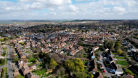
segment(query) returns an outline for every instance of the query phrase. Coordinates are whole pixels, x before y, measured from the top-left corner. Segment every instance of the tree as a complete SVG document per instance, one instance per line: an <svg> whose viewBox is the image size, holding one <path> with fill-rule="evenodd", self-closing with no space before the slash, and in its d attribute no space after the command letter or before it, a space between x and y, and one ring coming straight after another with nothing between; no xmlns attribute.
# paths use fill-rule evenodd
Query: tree
<svg viewBox="0 0 138 78"><path fill-rule="evenodd" d="M38 54L34 54L34 56L33 54L34 58L39 59L39 58Z"/></svg>
<svg viewBox="0 0 138 78"><path fill-rule="evenodd" d="M82 71L80 72L84 71L84 65L82 61L80 59L76 58L74 61L76 71Z"/></svg>
<svg viewBox="0 0 138 78"><path fill-rule="evenodd" d="M51 58L49 66L50 69L54 69L57 65L57 64L56 60L55 62L53 58L52 60Z"/></svg>
<svg viewBox="0 0 138 78"><path fill-rule="evenodd" d="M56 71L56 75L59 75L60 73L61 78L65 75L65 69L66 68L62 67L60 68Z"/></svg>
<svg viewBox="0 0 138 78"><path fill-rule="evenodd" d="M16 58L15 58L11 61L14 63L15 63L20 59Z"/></svg>
<svg viewBox="0 0 138 78"><path fill-rule="evenodd" d="M107 47L110 51L114 46L114 41L112 40L107 40L109 41L105 40L104 45L106 49Z"/></svg>
<svg viewBox="0 0 138 78"><path fill-rule="evenodd" d="M90 74L90 78L94 78L94 76L91 72Z"/></svg>
<svg viewBox="0 0 138 78"><path fill-rule="evenodd" d="M55 53L51 55L51 58L55 60L56 62L60 62L60 59L58 55L59 54L55 54Z"/></svg>
<svg viewBox="0 0 138 78"><path fill-rule="evenodd" d="M117 52L120 56L122 54L122 50L120 49L118 49Z"/></svg>
<svg viewBox="0 0 138 78"><path fill-rule="evenodd" d="M65 66L69 72L75 71L75 64L74 66L73 60L68 60L65 62Z"/></svg>
<svg viewBox="0 0 138 78"><path fill-rule="evenodd" d="M76 58L77 59L70 59L65 62L65 66L69 72L78 71L82 71L80 72L84 71L84 65L82 61L80 59Z"/></svg>
<svg viewBox="0 0 138 78"><path fill-rule="evenodd" d="M0 59L0 63L2 66L5 62L4 59Z"/></svg>
<svg viewBox="0 0 138 78"><path fill-rule="evenodd" d="M83 40L84 42L85 38L80 38L82 42Z"/></svg>
<svg viewBox="0 0 138 78"><path fill-rule="evenodd" d="M87 76L85 72L76 72L75 74L75 78L86 78Z"/></svg>
<svg viewBox="0 0 138 78"><path fill-rule="evenodd" d="M116 51L121 48L121 46L120 41L116 41L115 46L115 51Z"/></svg>

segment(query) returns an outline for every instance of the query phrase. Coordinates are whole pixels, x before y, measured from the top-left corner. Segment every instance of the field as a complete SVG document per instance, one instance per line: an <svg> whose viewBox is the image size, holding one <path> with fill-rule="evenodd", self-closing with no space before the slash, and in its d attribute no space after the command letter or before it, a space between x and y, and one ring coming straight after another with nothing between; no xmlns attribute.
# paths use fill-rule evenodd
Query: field
<svg viewBox="0 0 138 78"><path fill-rule="evenodd" d="M126 61L122 60L117 60L116 63L120 65L127 66L130 64Z"/></svg>
<svg viewBox="0 0 138 78"><path fill-rule="evenodd" d="M125 59L125 57L116 57L118 56L114 57L114 58L119 59Z"/></svg>

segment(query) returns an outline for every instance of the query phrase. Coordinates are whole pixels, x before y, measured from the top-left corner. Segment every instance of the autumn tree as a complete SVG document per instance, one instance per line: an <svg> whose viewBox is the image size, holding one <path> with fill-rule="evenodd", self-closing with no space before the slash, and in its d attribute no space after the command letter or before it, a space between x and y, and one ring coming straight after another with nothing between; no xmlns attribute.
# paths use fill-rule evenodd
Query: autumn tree
<svg viewBox="0 0 138 78"><path fill-rule="evenodd" d="M81 71L81 72L84 71L84 65L82 61L80 59L76 58L77 59L72 59L68 60L65 62L65 66L67 69L67 70L71 72L76 71L76 72Z"/></svg>
<svg viewBox="0 0 138 78"><path fill-rule="evenodd" d="M122 50L120 49L118 49L117 52L120 56L122 54Z"/></svg>
<svg viewBox="0 0 138 78"><path fill-rule="evenodd" d="M55 62L53 58L52 60L51 58L49 66L50 69L54 69L57 65L57 64L56 60Z"/></svg>
<svg viewBox="0 0 138 78"><path fill-rule="evenodd" d="M76 72L75 74L75 78L86 78L87 76L85 72Z"/></svg>
<svg viewBox="0 0 138 78"><path fill-rule="evenodd" d="M121 44L120 41L117 40L115 44L115 50L117 53L117 50L121 48Z"/></svg>

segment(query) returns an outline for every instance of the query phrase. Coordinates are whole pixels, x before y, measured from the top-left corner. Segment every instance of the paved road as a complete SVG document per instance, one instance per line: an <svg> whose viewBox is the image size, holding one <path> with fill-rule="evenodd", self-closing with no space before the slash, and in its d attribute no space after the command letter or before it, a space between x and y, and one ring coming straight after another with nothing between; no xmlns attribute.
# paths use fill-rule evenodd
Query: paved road
<svg viewBox="0 0 138 78"><path fill-rule="evenodd" d="M99 53L100 57L100 59L99 59L101 64L103 65L103 68L105 71L104 75L110 78L111 78L112 74L108 72L104 64L103 63L103 56L101 54L103 53Z"/></svg>
<svg viewBox="0 0 138 78"><path fill-rule="evenodd" d="M7 71L9 76L9 78L15 78L13 77L13 73L12 64L11 66L12 60L10 59L11 51L11 47L12 46L8 45L7 46L9 50L8 51L8 67Z"/></svg>
<svg viewBox="0 0 138 78"><path fill-rule="evenodd" d="M5 65L1 66L0 68L7 67L7 72L9 76L7 77L10 78L14 78L13 75L12 65L9 63L12 63L10 57L11 53L11 49L10 45L7 45L8 53L8 57L7 55L5 59L8 58L8 64L6 64L6 59L5 61ZM6 50L6 52L7 52L7 51Z"/></svg>

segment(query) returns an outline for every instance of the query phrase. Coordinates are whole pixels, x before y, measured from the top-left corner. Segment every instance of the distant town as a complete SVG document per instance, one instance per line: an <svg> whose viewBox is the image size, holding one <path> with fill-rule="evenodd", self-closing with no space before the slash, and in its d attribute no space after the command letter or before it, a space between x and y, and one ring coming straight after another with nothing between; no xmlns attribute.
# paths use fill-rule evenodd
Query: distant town
<svg viewBox="0 0 138 78"><path fill-rule="evenodd" d="M64 21L54 20L49 21L47 20L35 21L0 21L0 78L138 78L138 20L70 20Z"/></svg>

